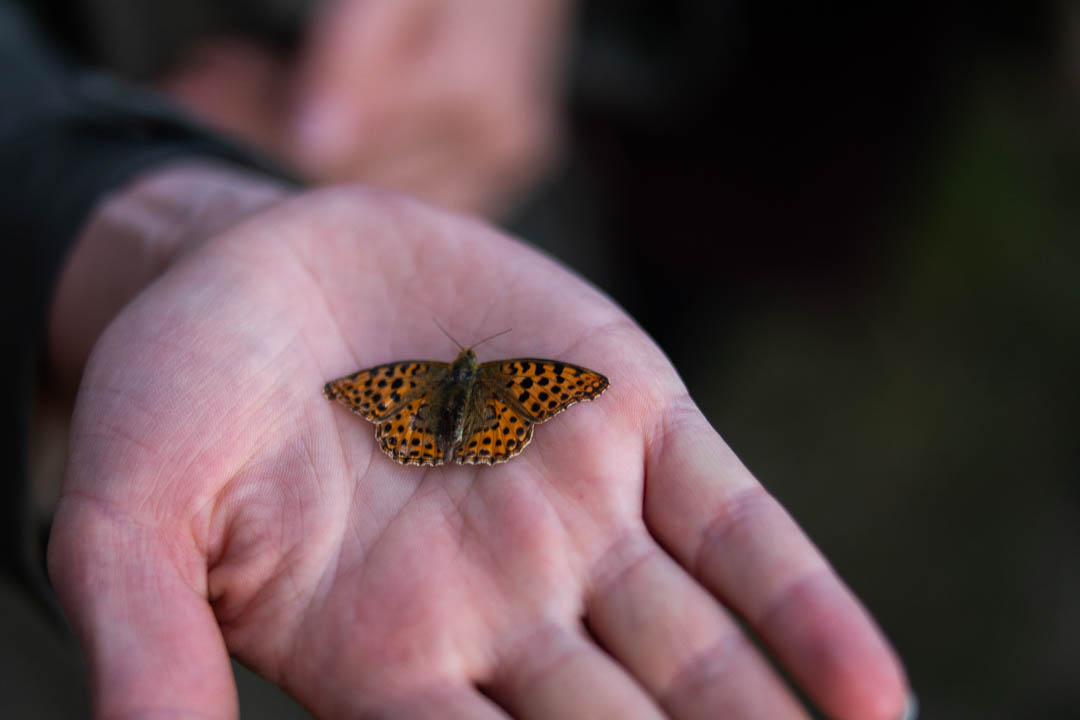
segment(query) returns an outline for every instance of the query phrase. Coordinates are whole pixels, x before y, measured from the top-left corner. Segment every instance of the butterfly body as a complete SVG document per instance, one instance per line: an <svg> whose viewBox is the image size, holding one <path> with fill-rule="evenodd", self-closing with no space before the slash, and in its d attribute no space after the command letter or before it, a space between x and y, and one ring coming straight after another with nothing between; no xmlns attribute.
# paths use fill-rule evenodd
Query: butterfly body
<svg viewBox="0 0 1080 720"><path fill-rule="evenodd" d="M532 439L533 425L547 420L576 402L593 399L609 386L606 377L585 368L549 360L525 358L479 363L473 349L465 347L452 363L429 361L404 361L368 368L325 384L324 394L376 424L376 439L382 451L401 464L436 465L452 462L467 464L497 464L518 455Z"/></svg>
<svg viewBox="0 0 1080 720"><path fill-rule="evenodd" d="M434 387L432 394L432 406L436 420L435 429L436 440L446 461L452 461L455 447L459 445L464 437L466 421L470 410L470 401L473 396L478 374L479 367L475 353L471 349L461 353L448 370L445 377L439 383L442 387Z"/></svg>

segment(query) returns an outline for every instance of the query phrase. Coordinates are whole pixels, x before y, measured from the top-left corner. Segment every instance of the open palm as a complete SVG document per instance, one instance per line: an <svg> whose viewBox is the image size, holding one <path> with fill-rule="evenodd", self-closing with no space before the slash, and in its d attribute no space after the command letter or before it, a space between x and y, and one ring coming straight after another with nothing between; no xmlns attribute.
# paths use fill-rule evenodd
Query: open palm
<svg viewBox="0 0 1080 720"><path fill-rule="evenodd" d="M791 677L832 717L884 719L900 715L906 690L902 670L865 613L778 504L754 480L701 416L665 357L622 311L580 279L523 245L483 226L393 195L335 189L293 198L247 220L179 261L124 309L101 338L87 366L73 420L70 463L50 549L50 572L90 658L96 708L101 716L229 717L237 712L228 653L287 689L318 717L461 717L802 717L805 711L735 618L757 633ZM611 378L608 393L539 427L526 452L503 466L398 466L378 450L371 425L322 397L323 382L359 368L405 358L450 360L457 351L431 321L435 316L464 343L510 328L514 330L479 348L480 361L519 356L549 357L593 368Z"/></svg>

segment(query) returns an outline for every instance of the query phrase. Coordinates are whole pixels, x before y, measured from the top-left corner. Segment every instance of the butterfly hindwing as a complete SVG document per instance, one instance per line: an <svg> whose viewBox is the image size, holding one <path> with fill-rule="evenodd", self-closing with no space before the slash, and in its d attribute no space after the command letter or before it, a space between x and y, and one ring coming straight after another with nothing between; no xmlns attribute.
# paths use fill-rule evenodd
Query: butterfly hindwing
<svg viewBox="0 0 1080 720"><path fill-rule="evenodd" d="M465 427L461 444L454 458L456 462L464 464L497 464L508 460L521 452L531 440L533 425L524 415L501 398L482 382L476 384L471 404L468 422Z"/></svg>
<svg viewBox="0 0 1080 720"><path fill-rule="evenodd" d="M395 461L404 464L437 466L445 462L444 455L432 427L429 416L430 408L425 397L419 394L406 402L382 422L377 424L375 435L380 448Z"/></svg>
<svg viewBox="0 0 1080 720"><path fill-rule="evenodd" d="M579 366L549 360L530 358L520 358L483 363L479 367L484 380L493 384L512 406L516 405L529 421L538 423L546 421L575 403L592 399L604 392L608 386L607 378L595 372Z"/></svg>

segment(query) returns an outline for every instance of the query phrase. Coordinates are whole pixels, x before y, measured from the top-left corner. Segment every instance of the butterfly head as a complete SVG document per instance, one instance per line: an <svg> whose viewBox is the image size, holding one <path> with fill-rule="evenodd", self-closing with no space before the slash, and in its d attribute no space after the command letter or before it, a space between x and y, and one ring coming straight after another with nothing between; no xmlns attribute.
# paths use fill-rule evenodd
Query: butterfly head
<svg viewBox="0 0 1080 720"><path fill-rule="evenodd" d="M468 367L471 372L475 372L478 366L477 357L473 349L478 346L511 331L510 329L504 330L474 343L468 347L462 346L437 320L433 318L436 325L461 351L454 364L454 375L458 376L458 366Z"/></svg>
<svg viewBox="0 0 1080 720"><path fill-rule="evenodd" d="M450 375L458 382L464 382L476 375L476 368L481 366L476 360L476 353L474 353L472 348L463 348L460 353L455 359L453 367L450 367Z"/></svg>

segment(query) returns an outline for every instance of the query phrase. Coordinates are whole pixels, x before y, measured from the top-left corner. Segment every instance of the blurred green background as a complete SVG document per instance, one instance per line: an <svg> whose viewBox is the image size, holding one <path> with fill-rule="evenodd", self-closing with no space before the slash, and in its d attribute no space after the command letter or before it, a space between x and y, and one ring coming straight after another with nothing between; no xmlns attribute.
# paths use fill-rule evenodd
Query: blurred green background
<svg viewBox="0 0 1080 720"><path fill-rule="evenodd" d="M834 3L593 0L582 3L571 71L571 144L563 170L537 190L509 227L579 270L621 302L666 349L708 417L761 481L788 507L874 614L903 657L927 718L1080 718L1080 382L1080 5L1068 2ZM5 590L0 596L8 617L0 675L24 690L5 717L67 717L86 713L78 656ZM303 712L255 677L240 671L244 717L304 717Z"/></svg>

